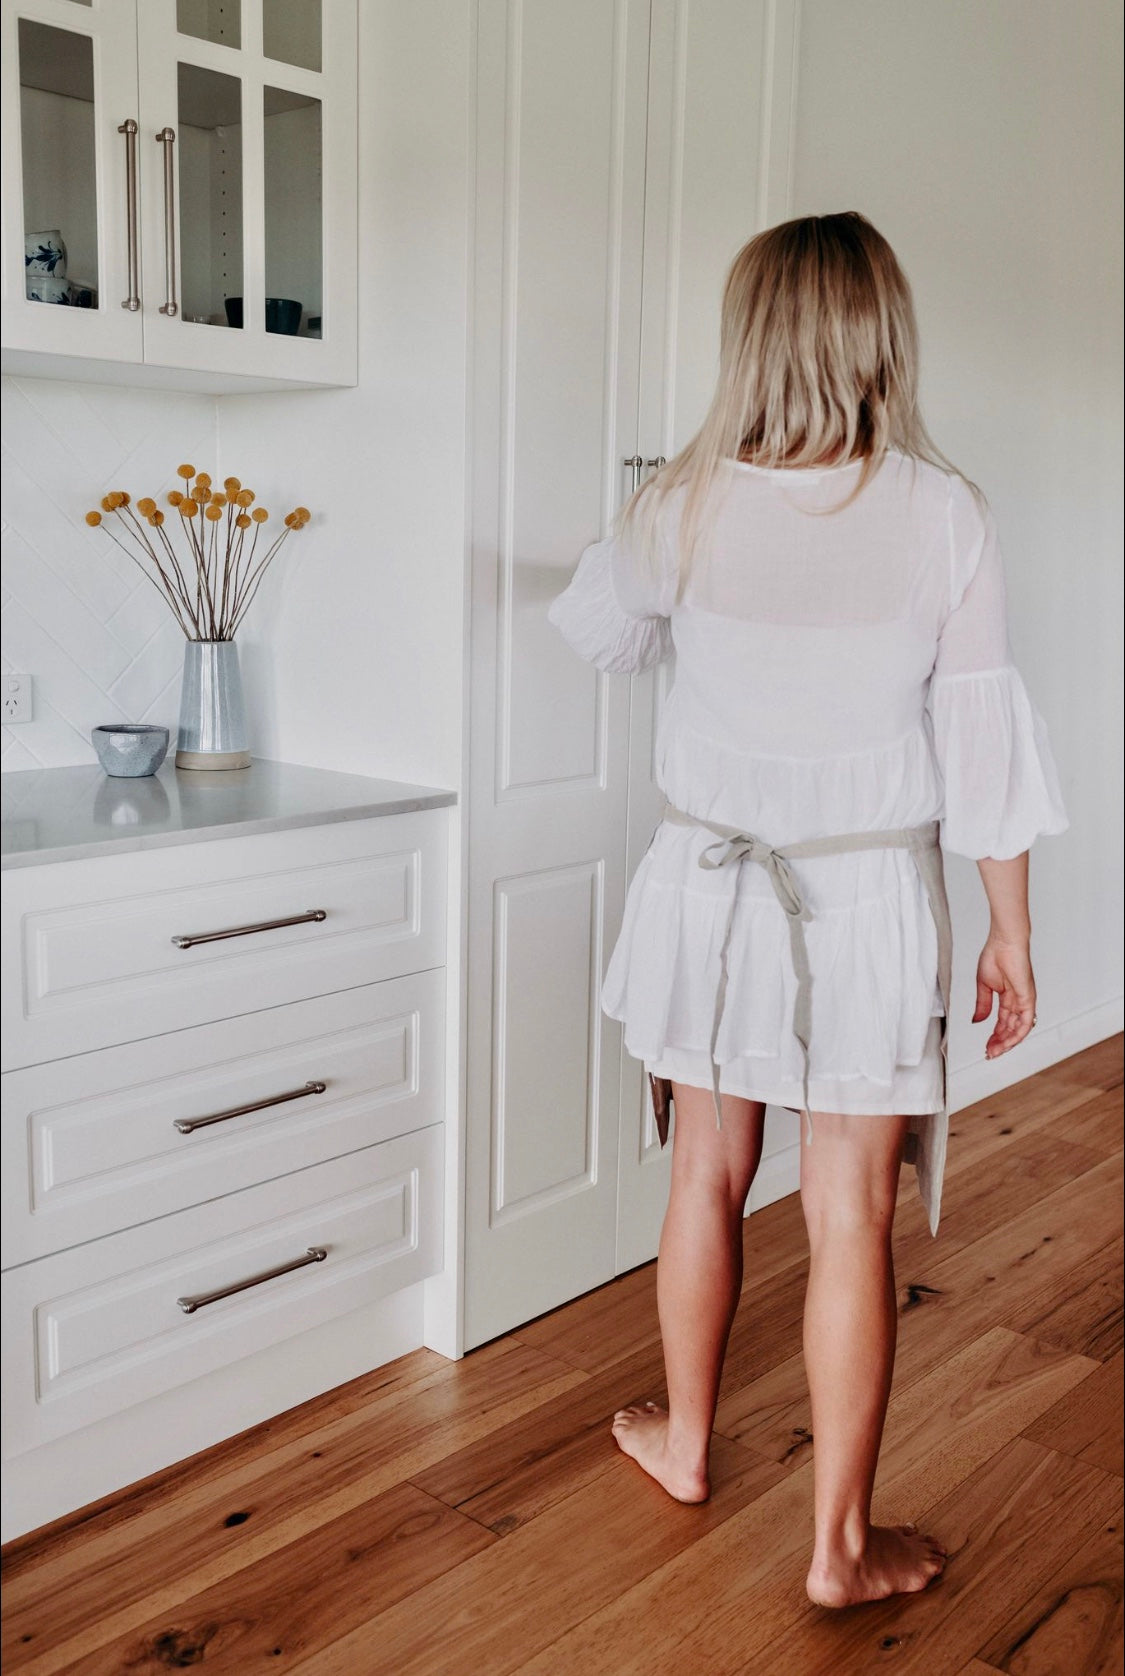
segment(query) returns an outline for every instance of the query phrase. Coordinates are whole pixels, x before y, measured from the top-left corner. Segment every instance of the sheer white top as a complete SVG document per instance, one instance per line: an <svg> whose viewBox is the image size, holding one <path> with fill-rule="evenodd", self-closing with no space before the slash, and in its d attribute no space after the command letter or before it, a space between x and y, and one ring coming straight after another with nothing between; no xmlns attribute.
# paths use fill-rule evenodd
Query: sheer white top
<svg viewBox="0 0 1125 1676"><path fill-rule="evenodd" d="M588 546L567 589L551 605L549 617L577 652L605 671L639 671L675 654L675 678L659 723L655 772L667 799L689 813L752 832L772 844L940 820L943 847L969 857L1012 857L1067 824L1045 728L1011 656L997 527L963 480L892 451L855 503L833 512L860 467L776 471L727 460L709 530L681 600L675 601L681 490L664 504L651 561L629 540L610 538ZM936 1010L936 938L913 864L903 852L879 851L801 863L802 886L815 917L808 938L814 976L813 1067L825 1100L849 1078L886 1090L885 1110L893 1110L897 1069L919 1063ZM697 864L707 833L663 826L636 872L602 996L608 1012L624 1021L629 1051L653 1062L667 1049L708 1046L717 961L716 932L735 886L729 868L706 874ZM787 1026L793 984L783 919L760 869L741 869L719 1061L759 1057L787 1077L798 1072Z"/></svg>

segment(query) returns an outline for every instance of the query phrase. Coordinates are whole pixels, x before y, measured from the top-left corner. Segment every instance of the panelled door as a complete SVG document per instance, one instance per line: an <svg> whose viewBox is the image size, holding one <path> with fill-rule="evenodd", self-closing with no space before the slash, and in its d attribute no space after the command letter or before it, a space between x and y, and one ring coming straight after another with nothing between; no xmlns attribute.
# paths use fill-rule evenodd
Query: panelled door
<svg viewBox="0 0 1125 1676"><path fill-rule="evenodd" d="M783 83L787 121L792 39L784 0L481 0L478 45L477 207L472 445L472 646L468 848L465 1349L472 1348L654 1256L667 1193L671 1146L662 1153L644 1100L642 1067L623 1054L619 1026L601 1015L599 993L630 875L660 814L652 773L654 728L671 670L643 677L605 676L575 657L545 617L550 600L567 584L583 545L607 531L632 479L627 458L669 456L698 426L715 376L719 288L730 257L762 221L768 190L786 174L776 88Z"/></svg>

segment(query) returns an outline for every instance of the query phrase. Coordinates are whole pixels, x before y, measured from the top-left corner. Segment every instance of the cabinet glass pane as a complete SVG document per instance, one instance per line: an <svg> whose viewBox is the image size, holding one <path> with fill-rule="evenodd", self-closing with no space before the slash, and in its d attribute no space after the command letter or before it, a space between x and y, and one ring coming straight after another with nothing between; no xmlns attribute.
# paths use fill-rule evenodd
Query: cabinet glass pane
<svg viewBox="0 0 1125 1676"><path fill-rule="evenodd" d="M240 79L191 64L178 64L179 233L183 319L199 323L240 328L242 324L243 260L242 198L242 128Z"/></svg>
<svg viewBox="0 0 1125 1676"><path fill-rule="evenodd" d="M97 307L98 266L93 43L89 37L20 17L19 32L20 109L25 245L25 287L28 300L64 306Z"/></svg>
<svg viewBox="0 0 1125 1676"><path fill-rule="evenodd" d="M215 43L239 48L241 44L241 0L177 0L177 29L179 33Z"/></svg>
<svg viewBox="0 0 1125 1676"><path fill-rule="evenodd" d="M322 68L321 45L321 0L263 0L263 51L267 58L316 71Z"/></svg>
<svg viewBox="0 0 1125 1676"><path fill-rule="evenodd" d="M269 86L264 89L264 136L266 331L320 337L322 326L322 214L321 101Z"/></svg>

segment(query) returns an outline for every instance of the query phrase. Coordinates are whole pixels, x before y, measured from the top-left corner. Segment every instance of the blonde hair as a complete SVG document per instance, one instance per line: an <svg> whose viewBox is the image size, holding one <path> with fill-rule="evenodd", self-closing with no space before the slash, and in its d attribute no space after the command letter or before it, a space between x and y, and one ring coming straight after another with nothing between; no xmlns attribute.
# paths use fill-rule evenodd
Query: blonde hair
<svg viewBox="0 0 1125 1676"><path fill-rule="evenodd" d="M666 497L676 488L686 488L680 532L680 592L703 529L704 516L723 458L745 458L764 467L811 467L863 459L858 479L845 499L825 509L830 512L850 504L876 474L889 448L960 475L931 440L919 410L917 329L910 286L889 244L864 216L853 211L794 219L758 234L737 253L726 280L722 299L719 376L712 402L700 430L676 456L634 493L621 511L619 531L637 525L644 549L652 550L655 519Z"/></svg>

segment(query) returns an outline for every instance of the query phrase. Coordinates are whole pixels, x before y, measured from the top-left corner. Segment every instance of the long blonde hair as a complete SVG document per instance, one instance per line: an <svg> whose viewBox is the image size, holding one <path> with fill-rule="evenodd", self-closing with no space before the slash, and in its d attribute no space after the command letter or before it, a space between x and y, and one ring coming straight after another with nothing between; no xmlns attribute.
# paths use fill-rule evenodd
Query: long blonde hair
<svg viewBox="0 0 1125 1676"><path fill-rule="evenodd" d="M628 499L617 522L620 532L635 524L645 550L652 552L654 521L668 493L686 486L680 530L680 592L685 582L722 459L743 458L765 467L810 467L862 459L861 471L848 496L825 510L836 511L854 501L878 470L890 447L960 476L929 436L919 410L917 329L910 286L889 244L864 216L853 211L794 219L758 234L739 251L730 268L722 298L719 379L702 427L686 446Z"/></svg>

